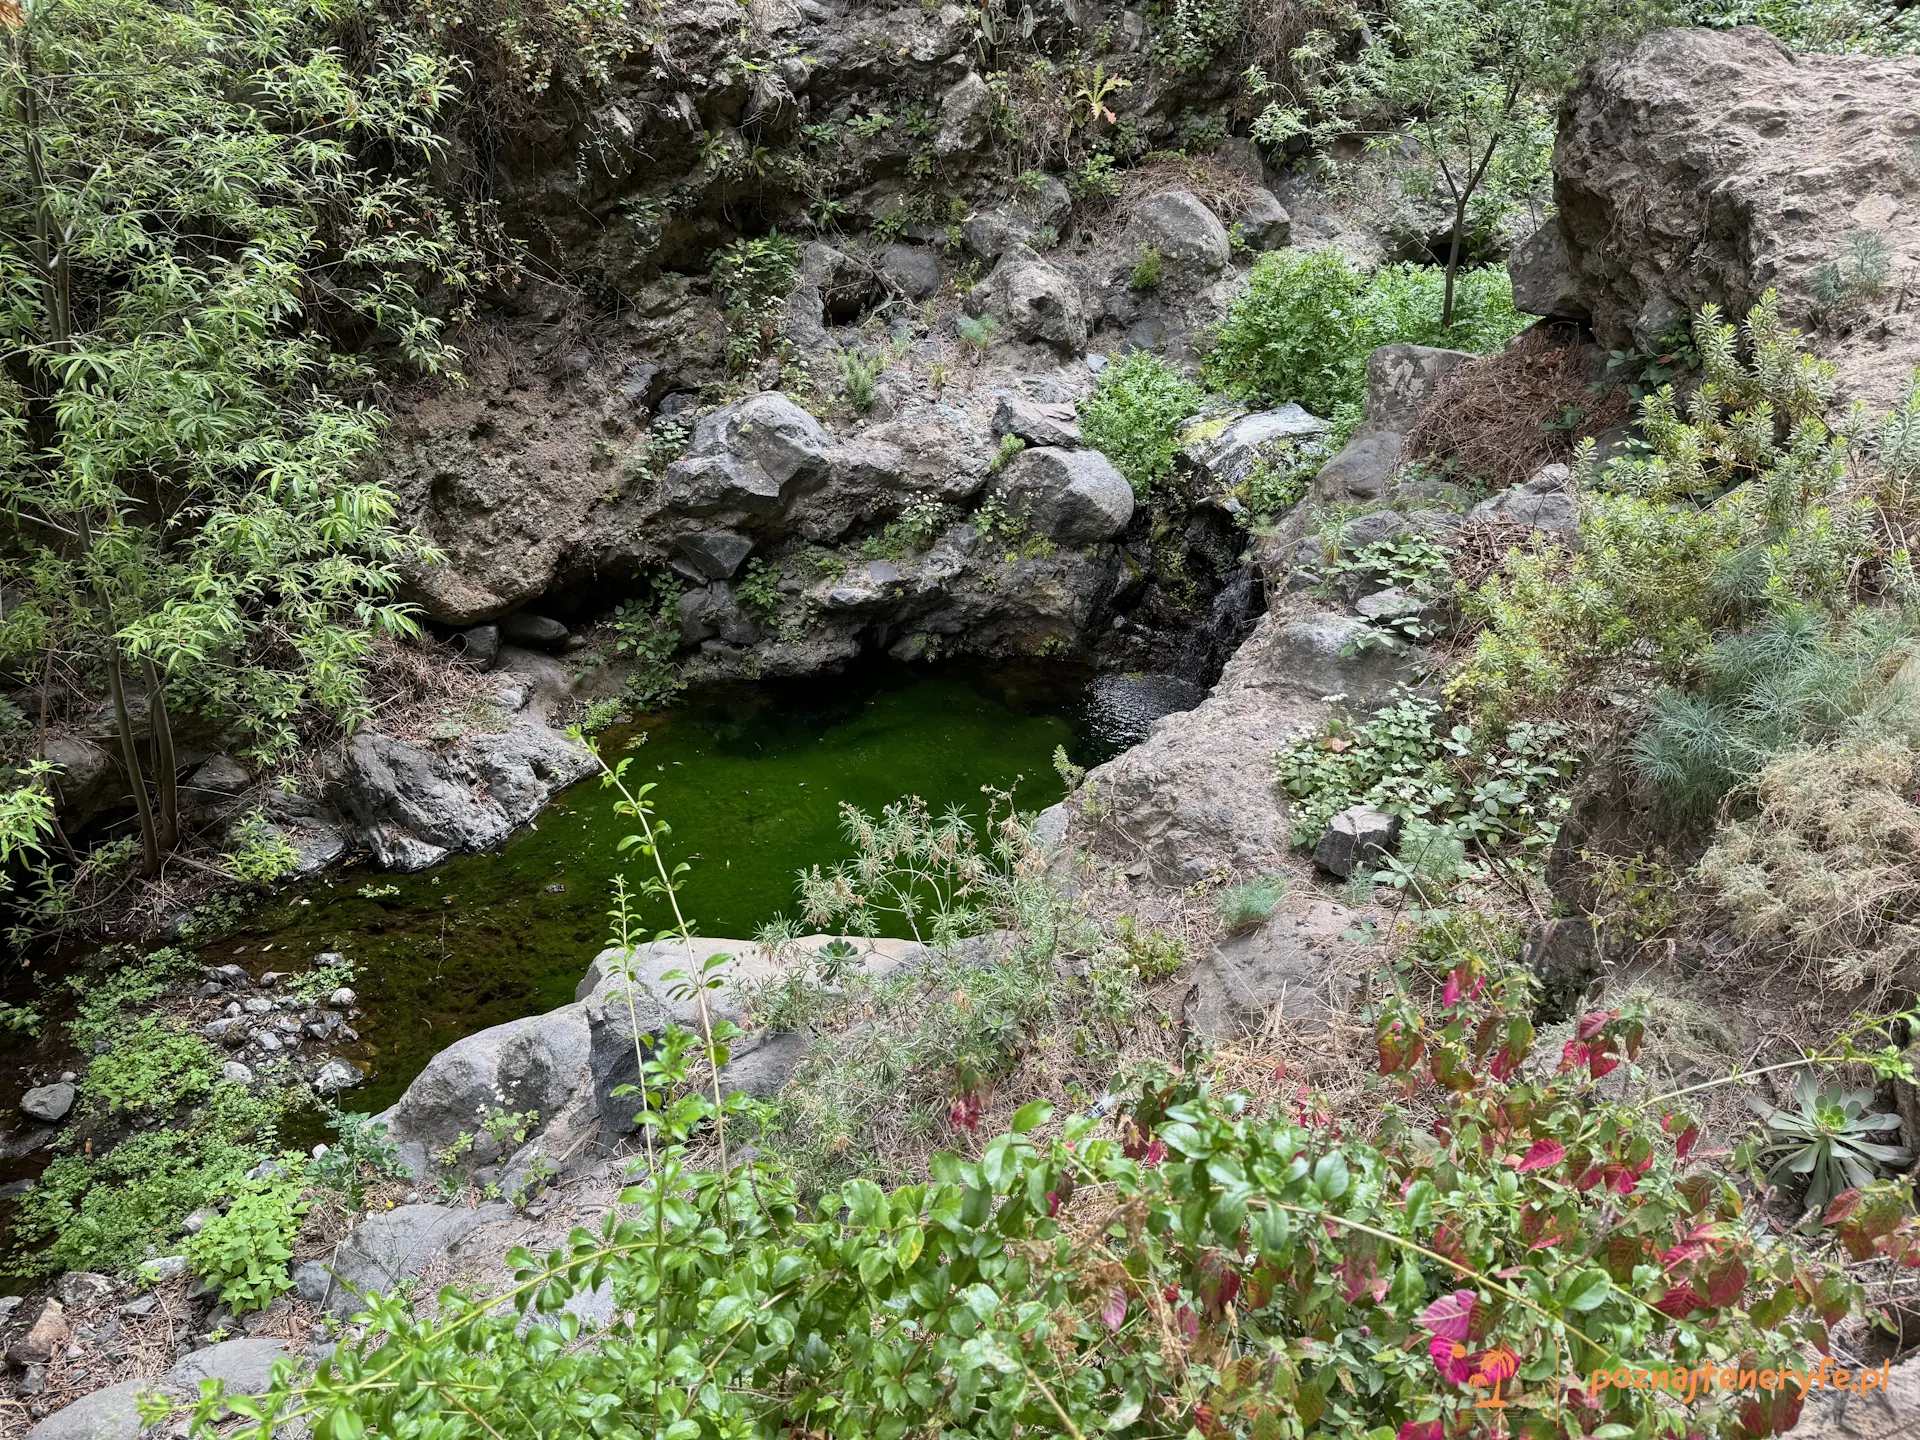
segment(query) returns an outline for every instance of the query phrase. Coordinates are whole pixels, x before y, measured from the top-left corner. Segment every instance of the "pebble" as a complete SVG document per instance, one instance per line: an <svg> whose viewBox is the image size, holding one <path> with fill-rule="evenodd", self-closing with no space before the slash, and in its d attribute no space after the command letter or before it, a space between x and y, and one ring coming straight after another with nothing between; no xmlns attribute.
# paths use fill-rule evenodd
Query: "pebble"
<svg viewBox="0 0 1920 1440"><path fill-rule="evenodd" d="M139 1267L141 1272L157 1280L171 1279L187 1273L188 1259L183 1254L152 1259L145 1262Z"/></svg>
<svg viewBox="0 0 1920 1440"><path fill-rule="evenodd" d="M259 978L259 983L264 989L277 985L282 977L278 972L269 971L261 974Z"/></svg>
<svg viewBox="0 0 1920 1440"><path fill-rule="evenodd" d="M230 1060L222 1064L221 1075L223 1080L245 1085L253 1082L254 1074L250 1067L240 1062Z"/></svg>
<svg viewBox="0 0 1920 1440"><path fill-rule="evenodd" d="M157 1308L158 1302L154 1296L146 1295L137 1298L121 1307L119 1313L132 1318L143 1318L154 1313Z"/></svg>
<svg viewBox="0 0 1920 1440"><path fill-rule="evenodd" d="M353 989L346 987L340 987L333 992L329 998L329 1004L338 1009L346 1009L354 1005L357 996Z"/></svg>
<svg viewBox="0 0 1920 1440"><path fill-rule="evenodd" d="M183 1228L190 1234L197 1233L213 1220L219 1218L220 1212L213 1207L202 1207L189 1214L183 1222Z"/></svg>
<svg viewBox="0 0 1920 1440"><path fill-rule="evenodd" d="M236 1018L244 1013L242 1005L237 1000L229 1003L224 1008L222 1014L229 1018Z"/></svg>
<svg viewBox="0 0 1920 1440"><path fill-rule="evenodd" d="M277 1035L271 1030L262 1030L255 1035L254 1040L259 1049L268 1054L276 1054L283 1049L282 1043Z"/></svg>
<svg viewBox="0 0 1920 1440"><path fill-rule="evenodd" d="M274 1002L263 997L253 997L244 1002L244 1009L246 1013L258 1015L268 1013L275 1008Z"/></svg>

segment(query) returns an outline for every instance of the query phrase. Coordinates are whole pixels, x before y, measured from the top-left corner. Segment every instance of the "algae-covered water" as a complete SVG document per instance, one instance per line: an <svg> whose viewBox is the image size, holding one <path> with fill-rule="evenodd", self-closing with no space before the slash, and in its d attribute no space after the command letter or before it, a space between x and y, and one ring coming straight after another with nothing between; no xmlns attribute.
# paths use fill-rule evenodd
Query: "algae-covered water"
<svg viewBox="0 0 1920 1440"><path fill-rule="evenodd" d="M1021 809L1043 808L1064 794L1051 757L1059 745L1075 753L1084 675L1063 669L930 674L895 666L821 681L717 690L601 739L609 761L631 757L630 782L654 781L657 815L670 825L669 860L691 864L680 903L701 934L743 938L780 912L794 913L794 872L850 854L839 828L842 801L871 810L908 795L981 813L984 786L1014 788ZM363 1043L346 1053L371 1071L369 1083L340 1098L349 1108L375 1112L394 1102L432 1054L473 1031L567 1003L592 956L605 945L613 876L641 877L640 860L616 849L634 824L614 814L611 794L592 778L567 791L498 852L461 857L414 876L351 869L290 894L202 954L209 963L239 962L252 971L305 968L316 954L338 950L356 965ZM650 929L669 922L657 904L641 914Z"/></svg>

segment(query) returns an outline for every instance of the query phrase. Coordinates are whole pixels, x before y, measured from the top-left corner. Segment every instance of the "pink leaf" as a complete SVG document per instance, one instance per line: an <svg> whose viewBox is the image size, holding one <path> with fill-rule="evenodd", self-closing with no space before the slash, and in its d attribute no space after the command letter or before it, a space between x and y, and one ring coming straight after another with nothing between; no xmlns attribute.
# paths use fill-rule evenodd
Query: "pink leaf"
<svg viewBox="0 0 1920 1440"><path fill-rule="evenodd" d="M1584 1015L1578 1023L1576 1034L1578 1040L1587 1041L1596 1037L1609 1021L1615 1017L1615 1011L1595 1011Z"/></svg>
<svg viewBox="0 0 1920 1440"><path fill-rule="evenodd" d="M1117 1332L1124 1322L1127 1310L1127 1297L1124 1288L1119 1285L1114 1285L1101 1312L1101 1317L1110 1332Z"/></svg>
<svg viewBox="0 0 1920 1440"><path fill-rule="evenodd" d="M1472 1375L1473 1367L1463 1343L1436 1336L1429 1344L1429 1354L1442 1378L1452 1385L1465 1385Z"/></svg>
<svg viewBox="0 0 1920 1440"><path fill-rule="evenodd" d="M1440 1419L1424 1422L1405 1421L1399 1429L1397 1440L1444 1440L1444 1424Z"/></svg>
<svg viewBox="0 0 1920 1440"><path fill-rule="evenodd" d="M1459 1003L1462 993L1462 979L1460 969L1455 969L1448 977L1443 988L1442 1005L1447 1008L1453 1008Z"/></svg>
<svg viewBox="0 0 1920 1440"><path fill-rule="evenodd" d="M1566 1152L1564 1145L1549 1139L1544 1139L1535 1142L1523 1158L1518 1168L1522 1173L1553 1168L1564 1159Z"/></svg>
<svg viewBox="0 0 1920 1440"><path fill-rule="evenodd" d="M1418 1322L1439 1339L1465 1344L1470 1335L1472 1311L1476 1302L1475 1292L1461 1289L1439 1298L1423 1311Z"/></svg>

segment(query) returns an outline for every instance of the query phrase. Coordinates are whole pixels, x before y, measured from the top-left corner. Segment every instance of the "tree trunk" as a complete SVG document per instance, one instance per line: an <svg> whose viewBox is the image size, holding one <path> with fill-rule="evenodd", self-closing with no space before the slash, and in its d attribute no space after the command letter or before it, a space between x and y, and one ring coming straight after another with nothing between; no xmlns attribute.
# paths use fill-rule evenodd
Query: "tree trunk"
<svg viewBox="0 0 1920 1440"><path fill-rule="evenodd" d="M158 821L158 845L163 852L170 852L178 845L179 833L177 767L163 685L163 677L149 656L142 662L150 699L150 724L157 797Z"/></svg>
<svg viewBox="0 0 1920 1440"><path fill-rule="evenodd" d="M1449 250L1445 273L1442 329L1451 327L1453 321L1456 281L1463 245L1465 197L1461 197L1456 203Z"/></svg>
<svg viewBox="0 0 1920 1440"><path fill-rule="evenodd" d="M159 871L160 853L153 811L127 706L118 647L109 642L108 657L108 672L122 754L140 821L143 846L143 875L150 877Z"/></svg>

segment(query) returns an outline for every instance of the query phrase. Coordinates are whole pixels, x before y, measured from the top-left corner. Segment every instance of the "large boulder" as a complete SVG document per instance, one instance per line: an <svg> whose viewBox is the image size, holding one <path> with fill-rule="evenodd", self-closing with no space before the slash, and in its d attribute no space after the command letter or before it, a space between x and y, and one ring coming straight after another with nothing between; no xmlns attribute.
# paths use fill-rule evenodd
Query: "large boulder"
<svg viewBox="0 0 1920 1440"><path fill-rule="evenodd" d="M295 1273L295 1285L300 1297L344 1319L360 1309L366 1296L388 1293L401 1281L417 1275L435 1260L452 1251L476 1229L512 1215L511 1206L493 1202L470 1208L428 1204L409 1204L372 1215L345 1239L329 1259L309 1262Z"/></svg>
<svg viewBox="0 0 1920 1440"><path fill-rule="evenodd" d="M1474 358L1469 352L1407 344L1398 344L1375 348L1368 360L1365 420L1344 448L1318 471L1315 490L1324 498L1337 501L1378 499L1384 494L1403 457L1404 437L1447 377L1461 365Z"/></svg>
<svg viewBox="0 0 1920 1440"><path fill-rule="evenodd" d="M1362 710L1382 702L1417 674L1416 656L1384 646L1355 649L1352 643L1371 628L1362 619L1323 611L1276 609L1262 617L1203 704L1155 722L1146 740L1089 773L1086 793L1095 803L1089 808L1071 796L1072 843L1146 858L1154 870L1173 882L1190 883L1221 872L1257 873L1277 868L1287 859L1293 827L1286 802L1273 781L1273 755L1296 736L1323 723L1330 711L1329 696L1342 695L1350 708Z"/></svg>
<svg viewBox="0 0 1920 1440"><path fill-rule="evenodd" d="M767 1098L785 1084L805 1052L803 1036L753 1027L748 999L751 988L785 973L782 958L752 942L695 938L690 945L669 941L601 953L578 985L573 1003L469 1035L433 1057L396 1104L380 1117L412 1169L423 1171L428 1157L499 1109L519 1114L537 1112L526 1151L509 1157L483 1138L468 1158L476 1164L505 1160L511 1173L525 1172L531 1151L562 1171L588 1151L631 1132L636 1101L613 1093L637 1082L636 1037L659 1036L671 1025L698 1033L702 1010L675 973L696 973L711 955L728 956L722 987L705 993L709 1016L749 1027L730 1047L730 1059L720 1077L723 1088ZM860 962L876 979L928 958L928 951L908 941L858 940ZM820 948L830 937L816 936L795 943L802 950Z"/></svg>
<svg viewBox="0 0 1920 1440"><path fill-rule="evenodd" d="M591 755L529 714L521 716L503 733L473 737L462 752L439 752L371 731L360 731L328 765L329 788L343 810L357 822L362 839L386 868L408 871L421 870L456 852L486 850L534 817L555 792L581 778L594 767Z"/></svg>
<svg viewBox="0 0 1920 1440"><path fill-rule="evenodd" d="M1098 451L1041 446L1023 450L1005 467L993 491L1015 514L1024 512L1035 529L1058 544L1075 548L1110 540L1124 530L1132 519L1135 503L1131 487L1109 460Z"/></svg>
<svg viewBox="0 0 1920 1440"><path fill-rule="evenodd" d="M1262 459L1277 458L1315 440L1328 429L1327 423L1292 401L1273 410L1238 416L1224 423L1204 421L1182 438L1186 459L1214 486L1224 491L1243 483Z"/></svg>
<svg viewBox="0 0 1920 1440"><path fill-rule="evenodd" d="M1509 254L1508 265L1515 306L1522 314L1586 323L1591 317L1572 264L1559 215L1554 215Z"/></svg>
<svg viewBox="0 0 1920 1440"><path fill-rule="evenodd" d="M1087 321L1079 289L1071 278L1024 247L1008 249L987 279L969 291L964 305L971 316L991 316L1014 338L1040 342L1075 356L1084 350L1087 338Z"/></svg>
<svg viewBox="0 0 1920 1440"><path fill-rule="evenodd" d="M961 155L980 149L989 139L996 102L987 84L977 72L970 71L946 91L941 100L938 129L934 142L935 155L945 158Z"/></svg>
<svg viewBox="0 0 1920 1440"><path fill-rule="evenodd" d="M1148 245L1156 247L1176 278L1183 273L1211 275L1231 263L1230 240L1222 223L1197 196L1181 189L1151 194L1136 204L1127 231L1132 251Z"/></svg>
<svg viewBox="0 0 1920 1440"><path fill-rule="evenodd" d="M1795 53L1766 31L1751 29L1662 31L1594 67L1568 102L1555 151L1555 195L1576 287L1604 344L1651 349L1666 328L1710 300L1737 319L1770 287L1780 290L1789 318L1801 323L1816 313L1815 275L1842 260L1859 233L1884 250L1890 272L1883 296L1858 296L1862 322L1817 342L1839 366L1845 390L1882 408L1896 402L1920 356L1920 311L1900 304L1901 280L1920 260L1920 209L1911 198L1914 136L1920 124L1920 58Z"/></svg>
<svg viewBox="0 0 1920 1440"><path fill-rule="evenodd" d="M1012 249L1037 244L1048 230L1058 234L1072 214L1072 197L1057 176L1042 176L1031 191L1016 190L1010 199L986 208L969 217L962 225L962 234L968 249L984 261L995 262Z"/></svg>
<svg viewBox="0 0 1920 1440"><path fill-rule="evenodd" d="M1571 469L1563 463L1552 463L1542 467L1524 483L1501 492L1475 506L1469 513L1469 519L1476 523L1498 523L1523 525L1572 541L1578 534L1578 505L1572 489Z"/></svg>
<svg viewBox="0 0 1920 1440"><path fill-rule="evenodd" d="M1346 1003L1356 987L1359 972L1358 947L1348 936L1354 929L1355 914L1343 906L1304 894L1287 896L1267 922L1254 932L1225 940L1195 968L1193 979L1200 989L1190 1016L1198 1033L1216 1044L1230 1043L1263 1030L1275 1017L1293 1021L1322 1021Z"/></svg>
<svg viewBox="0 0 1920 1440"><path fill-rule="evenodd" d="M830 473L832 441L818 421L783 393L764 391L699 420L689 453L667 469L661 490L669 507L688 515L768 516L778 514L798 496L823 484Z"/></svg>

